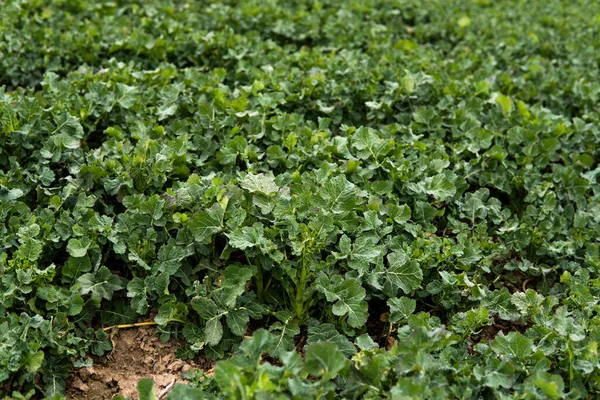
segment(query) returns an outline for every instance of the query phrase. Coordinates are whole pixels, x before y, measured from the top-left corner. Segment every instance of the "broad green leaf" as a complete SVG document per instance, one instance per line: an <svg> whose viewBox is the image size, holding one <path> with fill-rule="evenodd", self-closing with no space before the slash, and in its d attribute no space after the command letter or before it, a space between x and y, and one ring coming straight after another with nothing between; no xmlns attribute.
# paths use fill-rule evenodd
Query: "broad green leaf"
<svg viewBox="0 0 600 400"><path fill-rule="evenodd" d="M159 107L158 108L156 114L158 117L158 121L162 121L169 117L173 115L177 112L177 104L166 104Z"/></svg>
<svg viewBox="0 0 600 400"><path fill-rule="evenodd" d="M204 393L202 389L185 384L180 383L173 386L173 390L170 390L165 400L202 400L206 398Z"/></svg>
<svg viewBox="0 0 600 400"><path fill-rule="evenodd" d="M37 260L40 256L42 252L42 245L39 240L28 238L19 247L17 252L20 256L33 262Z"/></svg>
<svg viewBox="0 0 600 400"><path fill-rule="evenodd" d="M212 346L216 345L220 342L223 335L223 327L219 319L215 317L213 317L206 322L205 329L205 339L208 344Z"/></svg>
<svg viewBox="0 0 600 400"><path fill-rule="evenodd" d="M294 314L289 311L282 311L275 313L278 321L273 323L269 328L269 332L276 336L276 343L272 354L279 355L292 350L295 346L295 336L300 333L300 329L299 324L294 321Z"/></svg>
<svg viewBox="0 0 600 400"><path fill-rule="evenodd" d="M507 336L500 332L491 344L491 347L497 354L502 355L519 360L523 360L532 355L533 353L533 343L530 339L526 338L517 332L510 332Z"/></svg>
<svg viewBox="0 0 600 400"><path fill-rule="evenodd" d="M390 292L396 293L398 288L408 295L410 293L415 289L419 287L423 278L422 271L417 262L408 259L406 254L402 252L397 252L388 254L387 259L390 267L383 273L385 279L385 283L389 288Z"/></svg>
<svg viewBox="0 0 600 400"><path fill-rule="evenodd" d="M143 379L139 381L137 386L140 400L158 400L158 398L154 391L154 382L150 379Z"/></svg>
<svg viewBox="0 0 600 400"><path fill-rule="evenodd" d="M67 247L67 250L72 257L79 258L85 257L89 248L92 244L90 240L86 238L76 239L74 238L69 240Z"/></svg>
<svg viewBox="0 0 600 400"><path fill-rule="evenodd" d="M132 107L136 102L138 98L138 92L136 87L126 85L120 82L115 85L115 91L116 99L115 103L119 104L122 108L128 109Z"/></svg>
<svg viewBox="0 0 600 400"><path fill-rule="evenodd" d="M99 329L94 332L93 329L89 329L88 331L93 333L93 336L91 350L94 355L98 356L102 356L108 351L112 350L112 342L107 333L103 330Z"/></svg>
<svg viewBox="0 0 600 400"><path fill-rule="evenodd" d="M553 399L560 399L565 398L564 388L565 386L563 380L561 376L548 373L544 371L538 370L535 374L527 378L527 382L531 384L540 389L543 394L548 398Z"/></svg>
<svg viewBox="0 0 600 400"><path fill-rule="evenodd" d="M504 114L509 115L512 111L514 107L514 104L512 99L508 96L502 94L498 94L495 101L501 108Z"/></svg>
<svg viewBox="0 0 600 400"><path fill-rule="evenodd" d="M347 337L339 332L333 324L329 323L310 323L308 329L308 334L307 345L310 346L313 344L321 342L329 342L334 343L344 356L350 357L356 354L356 348Z"/></svg>
<svg viewBox="0 0 600 400"><path fill-rule="evenodd" d="M511 301L517 308L522 314L537 310L542 304L545 298L531 289L527 289L526 292L519 292L513 293L511 297Z"/></svg>
<svg viewBox="0 0 600 400"><path fill-rule="evenodd" d="M356 187L351 183L342 175L339 175L328 180L317 194L321 199L320 203L326 213L340 214L351 211L353 209L356 202Z"/></svg>
<svg viewBox="0 0 600 400"><path fill-rule="evenodd" d="M493 313L497 313L501 319L512 321L518 320L521 315L514 303L511 295L506 289L494 291L483 300L483 304Z"/></svg>
<svg viewBox="0 0 600 400"><path fill-rule="evenodd" d="M238 309L231 310L227 313L226 318L227 325L233 334L240 336L243 336L247 330L247 326L249 321L249 314L247 310L243 308L236 308Z"/></svg>
<svg viewBox="0 0 600 400"><path fill-rule="evenodd" d="M124 288L121 278L111 273L109 269L104 266L102 266L99 270L93 273L87 273L78 278L77 282L79 286L79 290L81 294L90 294L93 299L99 300L103 298L109 300L110 300L115 292Z"/></svg>
<svg viewBox="0 0 600 400"><path fill-rule="evenodd" d="M131 298L131 306L138 314L142 315L146 313L148 308L147 295L147 290L146 281L138 277L134 277L127 285L127 297Z"/></svg>
<svg viewBox="0 0 600 400"><path fill-rule="evenodd" d="M24 196L24 192L20 189L16 188L10 189L2 185L0 185L0 200L5 201L11 202L15 200Z"/></svg>
<svg viewBox="0 0 600 400"><path fill-rule="evenodd" d="M362 350L371 350L379 348L379 345L375 342L373 340L368 334L364 334L357 337L355 342L358 347Z"/></svg>
<svg viewBox="0 0 600 400"><path fill-rule="evenodd" d="M256 272L256 267L241 266L238 264L236 265L232 265L226 268L223 272L223 277L225 278L221 286L222 289L218 296L220 301L227 307L233 307L235 304L239 296L246 291L246 286L248 282Z"/></svg>
<svg viewBox="0 0 600 400"><path fill-rule="evenodd" d="M357 154L358 158L362 159L366 159L370 158L375 161L378 157L378 146L381 144L382 140L375 132L374 130L369 128L362 127L357 130L352 139L352 146L357 150Z"/></svg>
<svg viewBox="0 0 600 400"><path fill-rule="evenodd" d="M463 16L458 19L457 23L459 27L464 28L469 27L471 24L471 19L467 16Z"/></svg>
<svg viewBox="0 0 600 400"><path fill-rule="evenodd" d="M203 297L197 296L192 299L190 304L195 311L199 314L202 319L208 320L216 316L219 312L217 305L210 299Z"/></svg>
<svg viewBox="0 0 600 400"><path fill-rule="evenodd" d="M182 303L177 303L173 301L169 302L163 303L160 307L156 316L154 319L157 324L163 326L167 324L172 321L181 322L185 323L188 312L188 306Z"/></svg>
<svg viewBox="0 0 600 400"><path fill-rule="evenodd" d="M266 195L270 195L279 192L279 187L275 182L273 177L271 176L260 173L261 174L254 174L248 173L241 182L241 186L245 189L252 193L261 193Z"/></svg>
<svg viewBox="0 0 600 400"><path fill-rule="evenodd" d="M160 272L164 272L170 275L174 274L178 271L182 261L188 254L184 248L172 243L170 243L161 247L158 253L159 268Z"/></svg>
<svg viewBox="0 0 600 400"><path fill-rule="evenodd" d="M401 297L399 298L394 298L388 299L387 303L390 309L390 322L395 323L406 320L416 309L416 301L405 297Z"/></svg>
<svg viewBox="0 0 600 400"><path fill-rule="evenodd" d="M357 280L345 280L340 283L329 286L320 286L319 289L325 293L327 300L334 303L332 309L333 314L340 316L348 316L348 322L350 326L357 328L363 326L367 319L368 315L368 306L364 299L366 292Z"/></svg>
<svg viewBox="0 0 600 400"><path fill-rule="evenodd" d="M456 330L460 332L465 334L470 333L476 333L478 329L484 326L490 325L492 321L489 317L488 309L482 306L478 308L455 314L452 319L452 322Z"/></svg>
<svg viewBox="0 0 600 400"><path fill-rule="evenodd" d="M163 214L163 210L165 205L165 200L161 198L157 195L153 195L147 200L142 203L139 208L140 212L149 216L153 222L158 221L162 218Z"/></svg>
<svg viewBox="0 0 600 400"><path fill-rule="evenodd" d="M70 256L67 262L62 268L62 272L63 276L72 280L77 278L83 274L88 272L92 270L91 262L89 256L79 257L79 258Z"/></svg>
<svg viewBox="0 0 600 400"><path fill-rule="evenodd" d="M333 343L322 342L310 346L306 352L305 359L305 371L313 376L322 378L324 380L329 380L334 378L334 377L348 366L348 361Z"/></svg>
<svg viewBox="0 0 600 400"><path fill-rule="evenodd" d="M78 119L75 117L65 112L61 112L54 117L55 127L53 131L52 130L52 135L58 134L67 137L75 138L79 139L83 137L83 129Z"/></svg>
<svg viewBox="0 0 600 400"><path fill-rule="evenodd" d="M254 332L251 339L247 340L244 340L240 346L240 350L249 357L252 361L258 361L261 359L261 355L264 353L270 352L274 345L275 337L265 329L261 328Z"/></svg>
<svg viewBox="0 0 600 400"><path fill-rule="evenodd" d="M39 370L43 363L44 357L44 352L42 351L38 351L34 353L29 355L26 359L24 364L27 370L31 373L33 373Z"/></svg>
<svg viewBox="0 0 600 400"><path fill-rule="evenodd" d="M486 365L478 365L473 369L473 373L476 378L486 386L495 389L501 387L509 389L513 386L517 377L515 373L516 369L514 365L497 359L493 359Z"/></svg>
<svg viewBox="0 0 600 400"><path fill-rule="evenodd" d="M196 214L190 219L189 224L190 229L196 240L200 242L204 242L210 236L221 231L223 226L224 209L216 202L212 207L205 211L201 211Z"/></svg>
<svg viewBox="0 0 600 400"><path fill-rule="evenodd" d="M409 207L405 204L398 206L394 204L390 204L386 207L388 207L388 214L397 224L402 224L406 222L410 219L411 215L411 211Z"/></svg>
<svg viewBox="0 0 600 400"><path fill-rule="evenodd" d="M259 247L264 253L268 251L270 241L264 237L264 232L262 224L256 223L252 226L239 228L227 235L229 239L229 244L231 247L243 250L253 247Z"/></svg>
<svg viewBox="0 0 600 400"><path fill-rule="evenodd" d="M425 188L427 194L433 195L436 199L441 200L445 200L450 197L454 196L456 192L456 188L453 182L448 179L445 175L441 174L435 176L431 178L427 178Z"/></svg>

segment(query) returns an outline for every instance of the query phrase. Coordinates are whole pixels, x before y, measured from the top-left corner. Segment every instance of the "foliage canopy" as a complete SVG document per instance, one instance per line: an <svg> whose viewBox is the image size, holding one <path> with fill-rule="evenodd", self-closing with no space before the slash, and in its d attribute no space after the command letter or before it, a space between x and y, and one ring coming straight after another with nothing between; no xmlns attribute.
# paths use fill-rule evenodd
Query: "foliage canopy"
<svg viewBox="0 0 600 400"><path fill-rule="evenodd" d="M4 0L0 2L0 247L0 396L62 398L69 369L89 365L112 348L103 326L134 322L154 311L162 339L178 336L188 343L178 356L192 357L200 352L218 361L213 378L190 374L191 386L176 386L169 399L456 398L590 398L600 395L599 238L600 233L599 128L600 3L595 1L385 0L335 1L49 1ZM141 398L154 399L151 382L140 382Z"/></svg>

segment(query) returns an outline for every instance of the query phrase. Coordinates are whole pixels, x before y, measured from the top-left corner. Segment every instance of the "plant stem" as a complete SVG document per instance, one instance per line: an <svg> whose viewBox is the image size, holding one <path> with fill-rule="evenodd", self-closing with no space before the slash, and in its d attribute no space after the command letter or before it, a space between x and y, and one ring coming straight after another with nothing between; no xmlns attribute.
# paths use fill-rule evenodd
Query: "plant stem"
<svg viewBox="0 0 600 400"><path fill-rule="evenodd" d="M247 263L250 265L253 265L257 267L257 273L254 278L255 285L257 294L257 298L260 303L264 303L264 289L263 270L259 261L253 262L256 260L250 260L248 256L246 256Z"/></svg>
<svg viewBox="0 0 600 400"><path fill-rule="evenodd" d="M259 263L257 263L257 273L255 277L255 281L257 292L257 296L258 300L260 303L264 303L264 291L263 274L263 270Z"/></svg>
<svg viewBox="0 0 600 400"><path fill-rule="evenodd" d="M149 321L147 322L143 322L130 324L126 324L111 326L102 329L105 331L108 331L114 329L121 329L139 327L148 326L152 326L159 325L155 322L153 321Z"/></svg>
<svg viewBox="0 0 600 400"><path fill-rule="evenodd" d="M299 320L302 320L304 316L304 296L306 288L307 278L307 274L308 276L305 260L305 256L302 259L302 265L299 278L298 285L296 291L295 304L295 308L296 314Z"/></svg>

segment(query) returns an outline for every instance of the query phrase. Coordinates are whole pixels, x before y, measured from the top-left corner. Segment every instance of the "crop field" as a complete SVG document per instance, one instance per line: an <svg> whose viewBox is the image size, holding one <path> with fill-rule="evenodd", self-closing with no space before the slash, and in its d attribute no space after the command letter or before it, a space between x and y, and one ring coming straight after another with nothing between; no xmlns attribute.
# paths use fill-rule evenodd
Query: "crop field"
<svg viewBox="0 0 600 400"><path fill-rule="evenodd" d="M188 1L0 0L0 399L258 399L592 399L600 397L600 2L595 0L260 0Z"/></svg>

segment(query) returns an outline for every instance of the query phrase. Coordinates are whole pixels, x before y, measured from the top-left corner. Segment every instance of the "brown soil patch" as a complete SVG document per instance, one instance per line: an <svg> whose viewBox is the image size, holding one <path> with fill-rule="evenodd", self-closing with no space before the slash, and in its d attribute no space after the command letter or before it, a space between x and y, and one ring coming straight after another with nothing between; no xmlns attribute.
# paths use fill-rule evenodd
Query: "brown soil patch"
<svg viewBox="0 0 600 400"><path fill-rule="evenodd" d="M154 327L124 329L114 333L112 337L113 349L107 356L96 359L93 367L83 368L73 371L67 383L67 399L80 400L103 400L110 399L120 394L137 400L137 383L144 378L154 379L156 392L158 396L176 383L185 382L182 376L183 372L193 368L197 368L207 371L213 366L212 362L202 358L184 361L176 358L174 353L182 345L172 339L164 343L159 340Z"/></svg>

